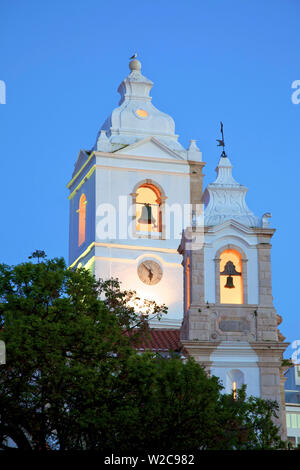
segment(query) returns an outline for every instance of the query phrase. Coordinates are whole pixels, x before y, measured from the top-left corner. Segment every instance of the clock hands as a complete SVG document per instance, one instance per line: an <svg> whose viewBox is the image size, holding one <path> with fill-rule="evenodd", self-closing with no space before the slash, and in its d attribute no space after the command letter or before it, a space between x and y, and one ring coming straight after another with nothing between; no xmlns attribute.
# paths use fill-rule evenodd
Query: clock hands
<svg viewBox="0 0 300 470"><path fill-rule="evenodd" d="M151 268L149 268L144 262L144 265L148 271L149 272L148 276L150 281L152 280L153 276L153 272Z"/></svg>
<svg viewBox="0 0 300 470"><path fill-rule="evenodd" d="M141 281L150 286L157 284L161 279L162 277L162 270L159 264L154 261L150 260L143 260L138 267L137 272L138 270L138 275Z"/></svg>

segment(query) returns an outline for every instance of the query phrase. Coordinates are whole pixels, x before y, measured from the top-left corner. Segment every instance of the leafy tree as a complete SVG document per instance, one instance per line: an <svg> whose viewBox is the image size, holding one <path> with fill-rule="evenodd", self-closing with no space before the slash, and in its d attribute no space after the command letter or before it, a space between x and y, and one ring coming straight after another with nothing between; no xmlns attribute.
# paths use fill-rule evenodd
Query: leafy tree
<svg viewBox="0 0 300 470"><path fill-rule="evenodd" d="M219 436L214 448L222 450L238 449L239 450L258 450L285 449L288 443L283 442L278 433L278 428L274 423L273 419L278 417L279 407L277 401L267 400L251 396L246 398L246 386L244 385L238 392L236 400L231 393L231 395L222 394L219 401L222 412L222 425L220 429Z"/></svg>
<svg viewBox="0 0 300 470"><path fill-rule="evenodd" d="M122 373L122 378L112 404L114 412L111 428L112 438L112 450L117 448L123 452L145 450L157 451L157 449L171 453L201 450L225 450L280 449L286 447L278 435L278 429L271 419L276 416L277 406L276 402L268 401L253 397L246 398L245 388L240 389L236 399L231 395L221 394L222 387L217 377L208 377L204 369L191 358L184 362L178 356L168 360L155 357L150 353L131 357Z"/></svg>
<svg viewBox="0 0 300 470"><path fill-rule="evenodd" d="M67 269L63 259L46 260L44 256L38 256L38 263L27 262L14 267L0 264L0 339L6 343L7 363L0 367L0 448L6 448L6 438L11 438L21 450L37 450L55 449L66 450L81 449L131 451L150 450L183 451L195 449L229 449L280 448L282 444L271 419L276 411L274 403L254 398L246 399L244 390L240 390L237 401L231 396L221 394L222 387L216 377L208 377L203 368L192 359L184 361L175 355L167 360L150 353L139 354L135 347L147 339L149 329L146 317L137 315L132 306L139 300L134 292L122 291L117 280L97 281L84 267L75 271ZM159 317L166 312L166 308L149 301L145 306L148 314Z"/></svg>
<svg viewBox="0 0 300 470"><path fill-rule="evenodd" d="M13 267L0 264L0 338L6 343L7 363L0 370L0 443L6 435L11 437L21 449L47 449L49 442L56 443L62 449L82 446L82 431L89 430L96 424L106 426L105 411L106 403L109 399L115 370L135 351L132 347L141 335L147 331L146 317L139 317L128 304L135 301L134 293L121 291L117 281L97 282L84 268L74 271L67 269L63 258L34 263L29 262ZM154 303L148 302L148 308L155 316L165 312L165 307L159 307ZM103 405L103 412L99 418L95 416L94 407L96 402ZM105 300L99 300L99 296L105 296ZM138 324L138 329L132 327Z"/></svg>

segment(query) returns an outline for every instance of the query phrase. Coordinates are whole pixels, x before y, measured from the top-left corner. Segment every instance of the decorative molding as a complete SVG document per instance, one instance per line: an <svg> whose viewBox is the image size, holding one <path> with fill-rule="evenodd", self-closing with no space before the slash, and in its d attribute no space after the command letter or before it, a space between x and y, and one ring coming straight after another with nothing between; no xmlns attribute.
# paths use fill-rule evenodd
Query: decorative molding
<svg viewBox="0 0 300 470"><path fill-rule="evenodd" d="M129 245L113 243L97 242L92 242L86 249L83 253L74 260L69 267L70 268L74 267L79 261L83 258L95 247L119 248L121 249L132 250L152 252L158 252L178 255L178 251L175 249L171 249L154 247L134 245Z"/></svg>
<svg viewBox="0 0 300 470"><path fill-rule="evenodd" d="M173 118L157 109L151 102L150 92L153 85L152 81L141 74L141 63L137 60L132 60L129 65L131 72L121 83L117 90L121 96L119 107L115 108L100 129L105 131L111 145L113 149L117 150L121 148L125 145L131 145L150 136L156 137L170 149L182 153L183 158L186 158L187 152L178 141L178 135L175 134L175 124ZM147 119L141 119L137 116L136 111L137 107L143 110L147 115Z"/></svg>
<svg viewBox="0 0 300 470"><path fill-rule="evenodd" d="M238 221L233 219L230 219L223 222L218 225L212 226L204 226L204 232L209 234L213 234L223 230L226 228L230 228L232 227L239 231L248 235L268 237L270 238L275 233L276 229L271 228L253 227L249 227Z"/></svg>
<svg viewBox="0 0 300 470"><path fill-rule="evenodd" d="M103 260L115 262L119 262L127 264L132 264L137 265L139 261L137 260L141 259L142 260L154 258L155 260L159 260L162 264L163 266L167 266L173 268L182 268L182 265L179 263L165 262L161 257L154 254L152 254L148 256L147 254L143 254L134 259L126 258L114 257L100 256L96 256L92 257L96 260L99 259L99 260Z"/></svg>
<svg viewBox="0 0 300 470"><path fill-rule="evenodd" d="M94 172L96 168L96 165L93 165L89 171L82 179L80 182L70 194L68 197L69 200L71 200L75 195L78 191L83 185L92 175Z"/></svg>
<svg viewBox="0 0 300 470"><path fill-rule="evenodd" d="M128 160L148 161L153 162L158 162L170 164L181 165L186 165L188 169L189 167L192 162L190 162L184 159L177 159L173 158L173 159L161 157L157 157L138 155L122 154L116 151L112 153L103 152L95 151L96 152L92 152L98 157L109 157L113 159ZM205 165L204 161L203 163L196 163L199 165L203 166Z"/></svg>
<svg viewBox="0 0 300 470"><path fill-rule="evenodd" d="M87 165L95 154L95 152L92 152L87 160L81 167L76 174L73 173L74 175L68 184L67 183L67 188L70 188L75 181L76 180ZM77 166L77 164L76 163L75 170ZM82 152L81 150L80 152ZM79 154L80 156L80 153Z"/></svg>
<svg viewBox="0 0 300 470"><path fill-rule="evenodd" d="M233 219L248 227L256 227L261 226L261 221L250 210L247 206L245 198L248 189L235 181L232 175L232 166L228 157L221 157L217 169L217 178L215 182L208 185L204 193L204 202L206 207L205 214L205 226L211 226L218 225L227 220Z"/></svg>
<svg viewBox="0 0 300 470"><path fill-rule="evenodd" d="M186 163L186 159L182 157L179 153L171 149L166 145L161 142L153 136L149 136L144 139L122 148L115 152L114 151L114 155L127 155L127 151L130 156L130 151L140 147L141 147L148 143L151 143L158 148L174 159L178 161L185 161ZM162 157L147 157L155 160L156 158L160 158L165 159ZM169 161L168 157L166 159Z"/></svg>
<svg viewBox="0 0 300 470"><path fill-rule="evenodd" d="M97 164L95 168L107 169L117 171L136 172L140 173L153 174L165 174L175 176L185 177L189 177L189 173L183 173L170 171L162 170L147 169L133 168L118 167L114 166L102 165Z"/></svg>

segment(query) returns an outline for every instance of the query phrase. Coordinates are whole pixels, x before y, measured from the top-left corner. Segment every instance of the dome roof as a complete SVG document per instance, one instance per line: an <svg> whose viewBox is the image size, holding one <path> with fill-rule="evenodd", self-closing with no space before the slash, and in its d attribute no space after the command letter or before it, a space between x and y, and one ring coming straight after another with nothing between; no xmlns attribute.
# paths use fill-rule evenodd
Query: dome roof
<svg viewBox="0 0 300 470"><path fill-rule="evenodd" d="M119 107L115 108L101 127L100 132L104 130L113 151L131 144L150 136L154 137L173 150L178 152L186 152L178 141L178 137L175 133L175 124L172 117L154 107L151 102L152 98L149 96L153 82L141 74L141 62L135 58L129 64L130 74L123 80L118 88L121 98L119 103Z"/></svg>
<svg viewBox="0 0 300 470"><path fill-rule="evenodd" d="M228 220L235 220L249 227L257 227L261 226L261 222L259 218L255 216L251 210L247 206L245 199L248 189L235 181L232 175L232 166L228 157L224 154L226 156L221 156L219 163L216 169L217 173L217 177L215 182L208 185L204 193L204 202L206 207L205 212L205 225L210 226L217 225Z"/></svg>

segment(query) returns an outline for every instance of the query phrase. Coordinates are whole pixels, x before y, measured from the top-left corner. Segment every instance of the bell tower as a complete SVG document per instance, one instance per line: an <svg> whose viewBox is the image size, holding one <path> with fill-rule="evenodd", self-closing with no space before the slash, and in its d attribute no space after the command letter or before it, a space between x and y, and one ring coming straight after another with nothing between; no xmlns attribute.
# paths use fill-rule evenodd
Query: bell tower
<svg viewBox="0 0 300 470"><path fill-rule="evenodd" d="M153 299L159 304L167 304L168 315L159 322L151 321L152 326L171 328L180 328L183 316L183 298L181 257L177 250L184 227L190 225L190 203L195 207L194 215L202 194L202 154L193 139L186 150L178 140L173 118L152 105L150 93L154 83L141 73L141 62L135 58L129 62L129 74L118 87L120 98L119 104L111 113L100 128L94 147L90 150L80 150L72 177L69 183L70 222L69 261L71 267L83 265L91 270L97 278L119 278L122 288L136 290L142 304L144 299Z"/></svg>
<svg viewBox="0 0 300 470"><path fill-rule="evenodd" d="M195 225L186 229L178 251L183 255L184 281L184 317L181 329L181 341L187 354L193 356L197 362L204 364L208 371L220 378L227 393L234 392L245 383L247 387L247 394L278 401L280 409L279 423L283 437L286 433L285 426L283 389L284 379L281 370L283 353L288 345L277 328L282 319L274 309L271 282L271 239L275 230L269 226L270 213L265 213L260 220L248 208L245 199L247 188L236 182L232 175L232 165L223 148L216 171L217 179L206 187L203 198L205 206L204 224L198 218Z"/></svg>

